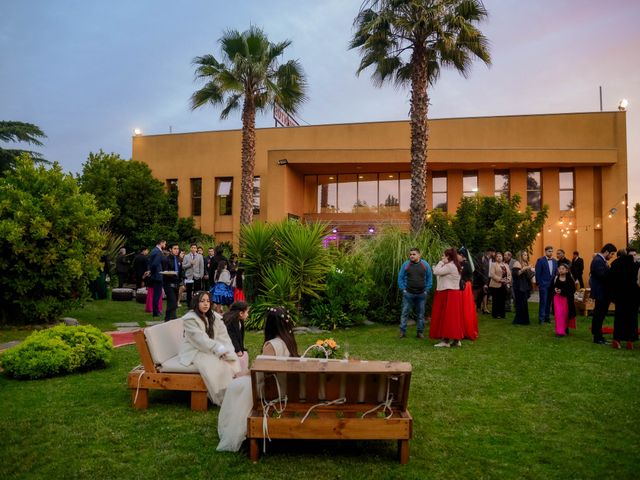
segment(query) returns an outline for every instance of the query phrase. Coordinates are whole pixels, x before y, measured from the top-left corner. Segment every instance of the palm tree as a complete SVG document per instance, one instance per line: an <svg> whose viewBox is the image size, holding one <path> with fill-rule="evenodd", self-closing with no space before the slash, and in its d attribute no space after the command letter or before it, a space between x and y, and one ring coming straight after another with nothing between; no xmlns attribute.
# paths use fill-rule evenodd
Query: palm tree
<svg viewBox="0 0 640 480"><path fill-rule="evenodd" d="M300 64L295 59L279 65L277 59L292 42L288 40L278 43L271 43L261 29L253 26L241 33L235 30L226 31L220 40L223 61L218 61L212 54L194 58L196 79L206 81L205 85L191 96L191 106L192 110L207 104L224 106L219 117L225 120L231 112L242 107L242 168L240 221L241 225L251 224L253 216L253 182L255 162L255 114L275 104L293 114L301 103L305 101L306 80Z"/></svg>
<svg viewBox="0 0 640 480"><path fill-rule="evenodd" d="M39 146L43 145L39 138L46 138L45 134L38 126L28 123L16 121L0 121L0 141L7 142L24 142ZM28 153L35 162L48 163L39 153L35 152L18 149L5 149L0 146L0 175L7 170L12 169L15 163L15 158L24 153Z"/></svg>
<svg viewBox="0 0 640 480"><path fill-rule="evenodd" d="M356 31L350 43L350 48L359 48L362 56L357 75L370 66L374 67L372 78L377 87L392 79L397 86L410 85L411 161L411 196L410 211L412 232L417 233L423 225L426 210L425 187L429 131L427 123L429 98L427 88L434 85L439 76L441 67L453 67L466 77L473 58L477 57L486 64L490 64L487 38L474 26L488 15L481 0L365 0L354 22Z"/></svg>

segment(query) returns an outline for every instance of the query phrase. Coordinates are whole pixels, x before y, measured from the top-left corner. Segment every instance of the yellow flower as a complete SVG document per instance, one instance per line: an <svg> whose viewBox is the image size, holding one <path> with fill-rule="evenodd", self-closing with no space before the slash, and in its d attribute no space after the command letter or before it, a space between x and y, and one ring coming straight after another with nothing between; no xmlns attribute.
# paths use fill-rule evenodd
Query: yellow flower
<svg viewBox="0 0 640 480"><path fill-rule="evenodd" d="M337 343L332 339L328 339L327 342L328 345L333 349L335 349L337 347Z"/></svg>
<svg viewBox="0 0 640 480"><path fill-rule="evenodd" d="M319 340L316 341L316 345L321 346L322 346L324 342L323 341L319 339Z"/></svg>

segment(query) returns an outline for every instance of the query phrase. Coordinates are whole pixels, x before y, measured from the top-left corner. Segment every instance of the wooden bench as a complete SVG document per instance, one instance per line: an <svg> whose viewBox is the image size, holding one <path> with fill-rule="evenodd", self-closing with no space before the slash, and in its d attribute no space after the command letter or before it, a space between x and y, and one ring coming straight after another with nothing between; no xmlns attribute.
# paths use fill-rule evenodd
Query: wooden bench
<svg viewBox="0 0 640 480"><path fill-rule="evenodd" d="M593 310L595 306L595 302L590 296L590 288L582 288L577 291L574 296L574 300L576 311L586 317L589 315L589 311Z"/></svg>
<svg viewBox="0 0 640 480"><path fill-rule="evenodd" d="M141 409L148 409L149 397L149 389L167 390L191 391L191 409L195 411L206 411L208 407L207 388L197 369L193 365L186 367L179 363L178 357L179 350L183 337L183 319L176 319L171 321L134 331L134 337L142 364L131 371L128 376L128 383L134 408Z"/></svg>
<svg viewBox="0 0 640 480"><path fill-rule="evenodd" d="M407 407L412 364L404 362L336 360L287 358L258 356L251 370L253 394L253 408L248 419L247 436L250 442L250 459L256 463L259 455L258 440L273 439L394 440L398 441L398 456L401 464L409 462L409 441L412 437L412 419ZM286 396L286 404L278 399Z"/></svg>

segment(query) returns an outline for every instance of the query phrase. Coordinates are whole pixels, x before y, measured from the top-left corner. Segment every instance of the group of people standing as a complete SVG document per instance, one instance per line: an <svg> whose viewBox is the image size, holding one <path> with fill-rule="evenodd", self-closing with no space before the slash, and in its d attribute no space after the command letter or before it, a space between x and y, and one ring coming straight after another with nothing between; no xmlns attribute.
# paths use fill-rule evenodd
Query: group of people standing
<svg viewBox="0 0 640 480"><path fill-rule="evenodd" d="M571 261L562 249L554 250L553 246L546 246L544 255L532 265L527 251L519 251L514 258L510 252L498 252L491 247L472 263L465 248L446 250L440 262L432 268L438 281L433 302L429 337L442 340L435 347L460 346L463 338L474 340L477 336L477 312L489 313L487 299L491 298L491 313L493 318L504 318L513 305L515 312L513 325L530 325L528 301L536 284L539 295L538 320L539 325L551 323L551 311L554 318L556 336L563 337L576 327L576 312L574 297L577 288L583 288L584 261L576 250ZM590 268L591 297L595 300L592 325L594 343L606 344L602 332L602 324L611 302L615 303L613 348L621 348L621 342L626 342L627 348L633 348L633 342L638 340L638 305L640 297L640 276L638 259L635 249L618 250L616 259L609 268L609 261L617 251L614 245L606 244L598 254L594 255ZM398 273L398 285L403 297L400 327L400 338L406 337L407 321L412 308L417 313L417 338L424 338L424 312L427 296L432 284L430 266L420 258L420 251L415 247Z"/></svg>
<svg viewBox="0 0 640 480"><path fill-rule="evenodd" d="M210 291L215 311L222 314L224 310L236 300L244 300L243 285L243 272L234 253L228 260L223 254L222 248L209 248L207 257L203 257L203 248L194 243L190 245L189 252L182 251L177 243L167 244L166 240L160 240L148 256L142 251L134 259L137 287L147 286L147 306L155 318L159 316L162 310L162 292L164 291L167 301L165 313L165 321L177 318L177 309L184 292L187 305L191 305L194 293L205 290Z"/></svg>

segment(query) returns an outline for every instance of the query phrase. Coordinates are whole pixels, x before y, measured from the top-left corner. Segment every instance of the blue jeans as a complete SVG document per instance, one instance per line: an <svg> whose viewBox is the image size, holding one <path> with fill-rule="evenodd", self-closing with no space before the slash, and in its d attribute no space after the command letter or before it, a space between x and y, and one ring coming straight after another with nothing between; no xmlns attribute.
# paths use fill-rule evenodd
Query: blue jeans
<svg viewBox="0 0 640 480"><path fill-rule="evenodd" d="M413 294L405 291L403 294L402 308L400 328L401 333L406 334L408 316L413 307L416 310L417 333L424 333L424 318L426 297L427 297L426 293Z"/></svg>

